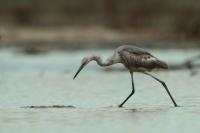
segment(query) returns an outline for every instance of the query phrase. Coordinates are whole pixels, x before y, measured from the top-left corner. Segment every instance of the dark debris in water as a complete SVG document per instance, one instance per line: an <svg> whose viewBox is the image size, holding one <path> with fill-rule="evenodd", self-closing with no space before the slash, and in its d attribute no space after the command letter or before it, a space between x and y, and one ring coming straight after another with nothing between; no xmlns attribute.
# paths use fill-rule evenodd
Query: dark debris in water
<svg viewBox="0 0 200 133"><path fill-rule="evenodd" d="M40 106L24 106L20 108L34 108L32 109L36 108L34 109L40 109L53 108L77 108L75 106L71 105L66 105L68 106L62 105L51 105L47 106L44 105Z"/></svg>

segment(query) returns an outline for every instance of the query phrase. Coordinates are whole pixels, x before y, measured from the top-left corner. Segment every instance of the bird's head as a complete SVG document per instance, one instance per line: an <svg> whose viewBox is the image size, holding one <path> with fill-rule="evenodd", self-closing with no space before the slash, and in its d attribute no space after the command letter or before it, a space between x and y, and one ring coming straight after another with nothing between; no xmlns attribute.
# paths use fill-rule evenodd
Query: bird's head
<svg viewBox="0 0 200 133"><path fill-rule="evenodd" d="M87 56L82 59L81 64L81 65L74 76L73 79L77 78L76 77L83 68L91 61L95 59L95 55L89 55L91 56Z"/></svg>

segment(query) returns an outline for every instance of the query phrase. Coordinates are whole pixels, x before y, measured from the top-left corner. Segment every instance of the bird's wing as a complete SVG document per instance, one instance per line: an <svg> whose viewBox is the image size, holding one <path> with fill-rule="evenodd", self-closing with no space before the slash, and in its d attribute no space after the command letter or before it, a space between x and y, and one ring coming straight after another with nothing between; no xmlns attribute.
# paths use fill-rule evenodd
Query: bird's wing
<svg viewBox="0 0 200 133"><path fill-rule="evenodd" d="M140 55L144 55L144 54L148 55L152 55L150 53L145 50L134 46L128 45L125 45L118 47L117 51L119 52L117 53L128 52L130 54Z"/></svg>
<svg viewBox="0 0 200 133"><path fill-rule="evenodd" d="M127 47L122 47L119 51L118 49L118 54L119 54L122 60L122 64L123 63L126 65L136 67L141 67L150 69L157 68L167 68L167 64L165 62L161 61L146 51L142 49L135 47L129 46L125 46Z"/></svg>
<svg viewBox="0 0 200 133"><path fill-rule="evenodd" d="M151 56L151 54L144 50L140 48L130 45L125 45L121 46L117 48L117 52L120 56L122 60L123 63L128 64L129 64L134 61L135 62L140 62L140 59L138 57L146 55Z"/></svg>

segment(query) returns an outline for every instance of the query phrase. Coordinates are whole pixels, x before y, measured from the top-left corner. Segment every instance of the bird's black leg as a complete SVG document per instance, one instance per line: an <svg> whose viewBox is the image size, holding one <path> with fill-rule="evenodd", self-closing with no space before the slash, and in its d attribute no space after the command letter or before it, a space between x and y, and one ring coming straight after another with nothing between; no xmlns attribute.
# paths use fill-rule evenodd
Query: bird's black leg
<svg viewBox="0 0 200 133"><path fill-rule="evenodd" d="M171 99L175 107L179 107L178 106L170 93L169 89L168 88L165 83L166 82L164 82L152 75L148 73L144 72L141 73L143 73L147 75L148 75L156 80L161 83L167 92Z"/></svg>
<svg viewBox="0 0 200 133"><path fill-rule="evenodd" d="M131 80L132 84L132 91L129 95L118 107L122 107L126 102L135 92L134 84L133 77L133 72L131 72L131 78L132 82Z"/></svg>

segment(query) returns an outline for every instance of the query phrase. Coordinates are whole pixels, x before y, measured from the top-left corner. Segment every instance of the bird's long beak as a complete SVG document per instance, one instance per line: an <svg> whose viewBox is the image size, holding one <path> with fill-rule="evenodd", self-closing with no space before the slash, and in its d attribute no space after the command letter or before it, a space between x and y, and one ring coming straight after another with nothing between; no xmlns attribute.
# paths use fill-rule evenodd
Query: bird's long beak
<svg viewBox="0 0 200 133"><path fill-rule="evenodd" d="M81 64L81 65L76 73L73 78L74 80L76 77L79 73L84 67L86 64L87 63L85 63Z"/></svg>

